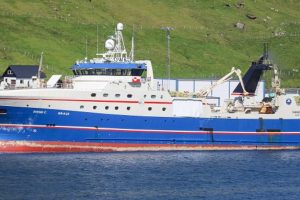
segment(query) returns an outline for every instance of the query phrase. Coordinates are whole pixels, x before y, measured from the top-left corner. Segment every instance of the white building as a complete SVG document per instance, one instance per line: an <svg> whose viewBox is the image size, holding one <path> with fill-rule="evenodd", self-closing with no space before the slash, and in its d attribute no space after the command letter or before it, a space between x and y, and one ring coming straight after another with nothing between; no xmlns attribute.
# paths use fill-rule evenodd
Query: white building
<svg viewBox="0 0 300 200"><path fill-rule="evenodd" d="M5 71L2 76L3 81L0 86L5 86L11 88L25 88L32 87L33 83L36 79L38 75L39 67L38 65L10 65ZM41 71L40 78L41 80L45 79L46 75L42 72Z"/></svg>

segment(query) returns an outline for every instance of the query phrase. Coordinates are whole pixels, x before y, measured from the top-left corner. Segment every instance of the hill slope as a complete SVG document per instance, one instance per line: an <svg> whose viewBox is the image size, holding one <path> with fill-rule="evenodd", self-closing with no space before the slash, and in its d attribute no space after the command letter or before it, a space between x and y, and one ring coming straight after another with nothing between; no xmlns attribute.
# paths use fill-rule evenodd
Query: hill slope
<svg viewBox="0 0 300 200"><path fill-rule="evenodd" d="M171 52L172 78L193 78L218 77L229 71L232 66L239 66L244 73L251 61L256 59L261 55L263 42L269 42L274 61L281 67L284 86L293 87L300 87L300 48L299 44L300 12L300 2L292 0L271 0L267 1L259 0L240 1L236 0L136 0L121 1L93 0L1 0L0 5L0 70L2 71L10 64L33 64L38 63L40 53L44 50L45 58L46 72L50 74L57 73L67 74L71 65L77 60L86 56L85 44L88 40L88 57L93 57L96 52L96 37L97 24L99 28L99 51L103 51L102 44L112 32L116 23L122 21L125 25L125 36L128 49L133 26L136 38L136 59L152 59L156 76L165 78L166 48L166 40L165 33L160 28L165 25L175 27L171 34ZM245 24L244 29L239 29L233 26L238 22ZM257 19L250 19L245 15L255 16Z"/></svg>

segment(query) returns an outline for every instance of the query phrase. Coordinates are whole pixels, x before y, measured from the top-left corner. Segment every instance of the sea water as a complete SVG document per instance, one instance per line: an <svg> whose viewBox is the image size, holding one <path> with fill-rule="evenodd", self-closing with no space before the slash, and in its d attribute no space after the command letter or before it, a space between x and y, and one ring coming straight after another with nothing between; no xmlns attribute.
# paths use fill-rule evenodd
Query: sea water
<svg viewBox="0 0 300 200"><path fill-rule="evenodd" d="M161 199L165 200L194 199L234 199L285 200L300 199L300 151L205 151L201 152L144 152L122 153L96 153L66 154L0 154L0 200L20 199L69 199Z"/></svg>

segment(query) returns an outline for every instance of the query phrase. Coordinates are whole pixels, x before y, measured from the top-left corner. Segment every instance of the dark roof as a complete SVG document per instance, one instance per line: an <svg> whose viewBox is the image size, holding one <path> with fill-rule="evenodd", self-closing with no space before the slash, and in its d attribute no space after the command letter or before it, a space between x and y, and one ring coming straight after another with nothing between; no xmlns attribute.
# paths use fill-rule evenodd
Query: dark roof
<svg viewBox="0 0 300 200"><path fill-rule="evenodd" d="M20 78L32 78L32 76L36 76L38 75L38 71L39 67L38 65L11 65L8 67L15 75L15 77ZM45 73L41 72L41 78L45 78L46 77ZM4 74L3 75L4 77Z"/></svg>

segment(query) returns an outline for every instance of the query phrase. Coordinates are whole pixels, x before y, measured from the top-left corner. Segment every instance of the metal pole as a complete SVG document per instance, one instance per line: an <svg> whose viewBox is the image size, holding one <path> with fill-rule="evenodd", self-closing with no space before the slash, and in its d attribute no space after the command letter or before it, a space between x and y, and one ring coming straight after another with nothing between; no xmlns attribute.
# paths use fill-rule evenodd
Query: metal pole
<svg viewBox="0 0 300 200"><path fill-rule="evenodd" d="M168 85L168 90L170 90L170 79L171 73L170 58L170 34L171 30L175 30L174 29L173 27L162 27L161 29L166 31L167 43L167 69Z"/></svg>

